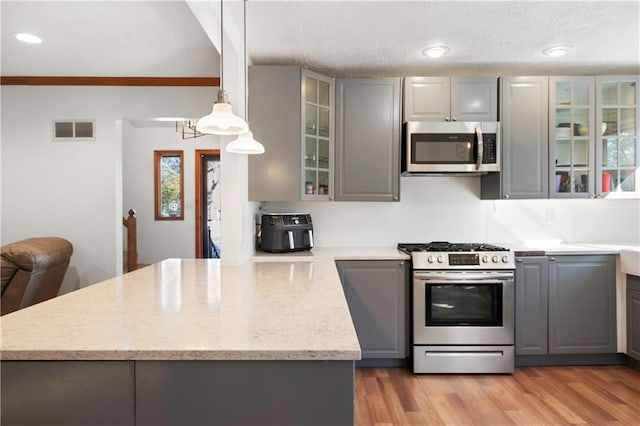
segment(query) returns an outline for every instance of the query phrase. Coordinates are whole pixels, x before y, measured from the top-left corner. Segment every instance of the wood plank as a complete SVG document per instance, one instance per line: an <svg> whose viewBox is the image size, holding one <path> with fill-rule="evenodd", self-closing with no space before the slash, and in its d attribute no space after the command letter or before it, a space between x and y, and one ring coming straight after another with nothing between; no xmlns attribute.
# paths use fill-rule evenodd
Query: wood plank
<svg viewBox="0 0 640 426"><path fill-rule="evenodd" d="M38 85L57 86L61 85L66 86L213 86L220 87L220 78L216 77L112 77L108 76L104 77L86 76L0 76L0 85Z"/></svg>
<svg viewBox="0 0 640 426"><path fill-rule="evenodd" d="M625 366L589 366L585 367L518 367L513 375L415 375L405 368L375 369L356 369L356 425L392 424L397 425L494 425L565 425L570 424L639 426L640 422L640 373ZM373 396L363 397L364 392Z"/></svg>

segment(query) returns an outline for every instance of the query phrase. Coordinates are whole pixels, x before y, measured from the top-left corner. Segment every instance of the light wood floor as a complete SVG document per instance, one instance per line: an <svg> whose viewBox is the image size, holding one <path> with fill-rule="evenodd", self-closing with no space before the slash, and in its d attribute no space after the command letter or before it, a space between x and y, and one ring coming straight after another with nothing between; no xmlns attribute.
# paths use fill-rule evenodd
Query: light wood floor
<svg viewBox="0 0 640 426"><path fill-rule="evenodd" d="M551 425L574 424L603 425L640 425L640 372L623 366L606 366L602 367L531 367L517 368L514 375L413 375L408 368L356 368L356 425Z"/></svg>

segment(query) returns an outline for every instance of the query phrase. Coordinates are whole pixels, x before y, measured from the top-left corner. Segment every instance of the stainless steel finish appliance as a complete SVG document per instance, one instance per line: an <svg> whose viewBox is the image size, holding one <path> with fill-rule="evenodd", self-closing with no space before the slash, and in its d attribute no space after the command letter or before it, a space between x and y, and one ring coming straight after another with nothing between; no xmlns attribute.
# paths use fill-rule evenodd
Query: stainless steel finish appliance
<svg viewBox="0 0 640 426"><path fill-rule="evenodd" d="M413 329L413 372L418 373L513 373L515 362L514 276L515 262L513 253L505 248L484 244L453 244L445 242L434 242L427 244L398 244L399 249L411 254L413 275L412 307Z"/></svg>
<svg viewBox="0 0 640 426"><path fill-rule="evenodd" d="M479 174L500 171L500 122L406 122L404 130L404 137L402 157L402 175L423 174Z"/></svg>
<svg viewBox="0 0 640 426"><path fill-rule="evenodd" d="M258 235L258 249L268 252L281 253L310 250L314 245L312 220L310 215L305 213L298 214L294 213L271 213L262 215L261 229Z"/></svg>

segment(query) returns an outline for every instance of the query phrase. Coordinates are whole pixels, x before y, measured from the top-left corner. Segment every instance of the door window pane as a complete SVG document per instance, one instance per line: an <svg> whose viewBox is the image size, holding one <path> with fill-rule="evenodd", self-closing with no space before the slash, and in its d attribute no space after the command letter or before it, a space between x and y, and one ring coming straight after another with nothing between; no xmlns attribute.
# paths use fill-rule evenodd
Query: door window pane
<svg viewBox="0 0 640 426"><path fill-rule="evenodd" d="M611 83L603 83L602 90L602 99L603 105L618 105L618 85L615 81Z"/></svg>
<svg viewBox="0 0 640 426"><path fill-rule="evenodd" d="M635 136L636 122L636 108L620 108L620 117L619 136Z"/></svg>
<svg viewBox="0 0 640 426"><path fill-rule="evenodd" d="M620 104L627 106L632 106L636 105L636 82L624 82L620 84L620 98L621 96Z"/></svg>
<svg viewBox="0 0 640 426"><path fill-rule="evenodd" d="M317 148L317 143L315 138L307 137L305 145L305 166L308 167L314 167L312 168L318 167Z"/></svg>
<svg viewBox="0 0 640 426"><path fill-rule="evenodd" d="M617 139L607 138L609 139L603 139L603 166L608 167L616 167L618 164L618 158Z"/></svg>
<svg viewBox="0 0 640 426"><path fill-rule="evenodd" d="M588 81L575 81L573 89L574 93L573 100L573 105L589 105L589 100Z"/></svg>
<svg viewBox="0 0 640 426"><path fill-rule="evenodd" d="M636 159L635 142L635 138L624 138L620 140L620 166L635 166L636 164L635 157Z"/></svg>
<svg viewBox="0 0 640 426"><path fill-rule="evenodd" d="M305 81L305 101L312 103L317 103L318 99L317 98L317 80L306 76Z"/></svg>
<svg viewBox="0 0 640 426"><path fill-rule="evenodd" d="M571 105L571 82L556 82L556 104L561 105Z"/></svg>
<svg viewBox="0 0 640 426"><path fill-rule="evenodd" d="M328 82L320 81L318 81L319 97L318 103L323 106L329 106L330 97L330 86Z"/></svg>

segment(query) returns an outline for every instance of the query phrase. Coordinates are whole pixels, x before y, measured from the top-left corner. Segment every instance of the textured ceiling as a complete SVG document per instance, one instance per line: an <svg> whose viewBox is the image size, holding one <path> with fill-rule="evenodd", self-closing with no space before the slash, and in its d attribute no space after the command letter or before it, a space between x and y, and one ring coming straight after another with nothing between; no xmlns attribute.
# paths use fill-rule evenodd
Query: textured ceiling
<svg viewBox="0 0 640 426"><path fill-rule="evenodd" d="M248 4L248 27L249 49L254 63L301 63L311 68L338 76L415 75L454 73L533 74L556 73L640 73L640 1L590 1L497 1L279 1L251 0ZM419 54L424 47L440 43L450 46L451 52L437 61ZM561 59L548 58L540 53L541 49L555 44L570 44L574 48Z"/></svg>
<svg viewBox="0 0 640 426"><path fill-rule="evenodd" d="M640 74L640 1L498 1L295 1L249 0L247 4L248 48L253 63L297 63L334 76L386 76L456 74ZM202 0L204 8L193 7L199 0L142 1L13 1L1 0L2 75L183 76L218 76L219 62L216 52L205 33L217 34L219 30L211 18L193 17L198 9L218 10L219 2ZM225 18L225 27L240 35L242 1L225 0L225 8L236 20ZM41 34L46 42L39 46L22 45L10 35L18 30ZM436 43L450 45L451 53L437 60L420 55L423 48ZM570 54L558 59L542 56L541 49L559 43L573 45ZM209 27L204 31L197 20Z"/></svg>

